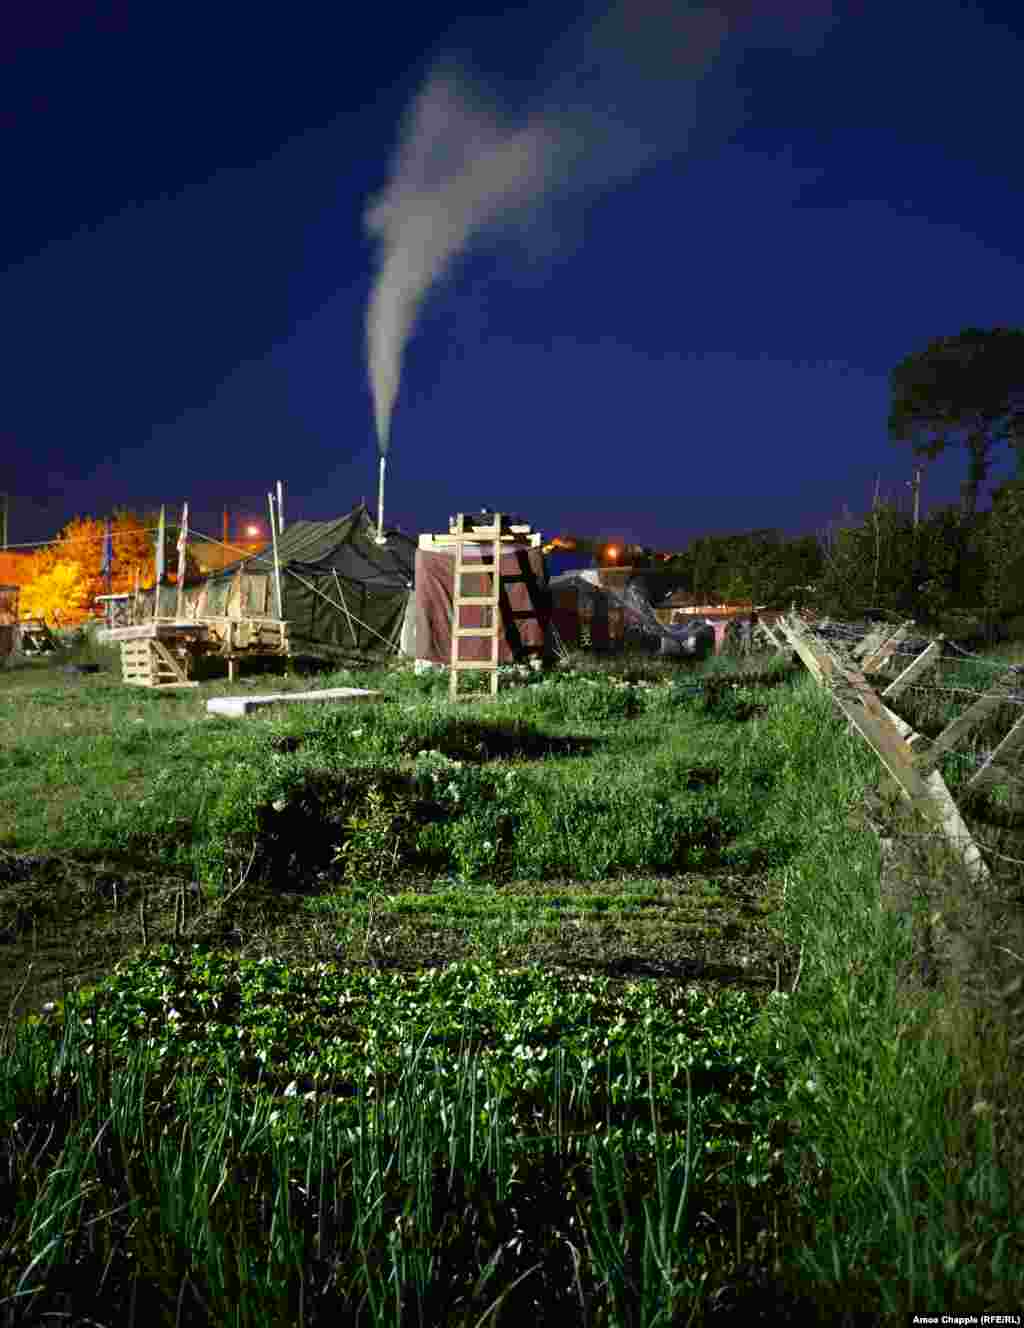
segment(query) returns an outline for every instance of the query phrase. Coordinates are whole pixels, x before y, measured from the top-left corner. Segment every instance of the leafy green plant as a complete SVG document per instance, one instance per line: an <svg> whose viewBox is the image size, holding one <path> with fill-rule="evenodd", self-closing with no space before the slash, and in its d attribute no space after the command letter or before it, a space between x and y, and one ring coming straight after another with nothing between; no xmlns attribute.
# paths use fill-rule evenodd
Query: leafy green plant
<svg viewBox="0 0 1024 1328"><path fill-rule="evenodd" d="M400 860L411 817L407 804L387 797L380 788L372 787L367 790L364 803L343 821L348 835L335 852L334 862L341 865L344 878L350 882L382 880L385 872L394 872Z"/></svg>

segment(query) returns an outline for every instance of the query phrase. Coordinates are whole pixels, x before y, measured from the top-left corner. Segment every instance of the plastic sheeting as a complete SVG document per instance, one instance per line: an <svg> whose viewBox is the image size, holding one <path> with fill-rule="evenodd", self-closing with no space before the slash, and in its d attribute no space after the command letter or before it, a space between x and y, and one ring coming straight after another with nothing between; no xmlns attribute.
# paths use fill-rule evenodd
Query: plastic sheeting
<svg viewBox="0 0 1024 1328"><path fill-rule="evenodd" d="M658 620L641 578L616 588L599 582L595 573L574 572L553 578L549 584L552 607L552 622L565 644L582 645L588 637L590 647L597 650L620 647L628 637L645 639L662 654L701 658L715 650L719 644L716 626L708 620L698 619L681 624L665 625Z"/></svg>

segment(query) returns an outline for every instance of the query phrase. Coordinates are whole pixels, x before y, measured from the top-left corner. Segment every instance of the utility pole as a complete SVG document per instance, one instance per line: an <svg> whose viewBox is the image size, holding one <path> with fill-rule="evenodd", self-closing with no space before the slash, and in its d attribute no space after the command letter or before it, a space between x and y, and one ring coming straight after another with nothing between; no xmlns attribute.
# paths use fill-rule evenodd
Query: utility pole
<svg viewBox="0 0 1024 1328"><path fill-rule="evenodd" d="M920 494L922 467L918 466L914 470L914 477L908 483L912 490L913 496L913 522L912 585L910 593L909 602L916 616L921 616L921 607L919 599L921 578L920 549L918 535L920 503Z"/></svg>

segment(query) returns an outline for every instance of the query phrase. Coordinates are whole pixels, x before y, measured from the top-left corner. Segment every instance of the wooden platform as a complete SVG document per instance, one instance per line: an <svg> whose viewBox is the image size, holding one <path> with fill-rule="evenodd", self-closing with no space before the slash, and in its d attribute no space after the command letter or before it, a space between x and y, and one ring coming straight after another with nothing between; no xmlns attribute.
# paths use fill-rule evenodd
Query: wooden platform
<svg viewBox="0 0 1024 1328"><path fill-rule="evenodd" d="M208 701L206 707L208 713L233 717L242 717L257 709L275 704L302 702L328 703L333 702L367 702L380 699L385 695L381 692L354 688L334 688L305 692L292 692L272 694L261 696L246 696L213 698Z"/></svg>
<svg viewBox="0 0 1024 1328"><path fill-rule="evenodd" d="M192 660L211 654L227 660L229 680L235 681L238 659L259 656L287 656L292 653L288 636L288 623L275 620L220 617L201 619L159 619L136 625L102 630L97 634L99 641L120 644L123 682L132 685L163 688L199 685L188 678Z"/></svg>

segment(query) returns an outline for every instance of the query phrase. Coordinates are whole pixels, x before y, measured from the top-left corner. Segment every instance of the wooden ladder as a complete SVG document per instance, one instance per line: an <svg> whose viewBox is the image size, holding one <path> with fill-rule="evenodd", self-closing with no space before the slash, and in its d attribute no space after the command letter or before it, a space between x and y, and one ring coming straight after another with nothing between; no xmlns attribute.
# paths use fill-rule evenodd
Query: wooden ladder
<svg viewBox="0 0 1024 1328"><path fill-rule="evenodd" d="M498 691L498 665L502 620L499 604L501 587L500 580L502 517L498 512L493 515L493 526L473 528L469 533L465 529L465 515L459 513L453 532L455 547L449 700L465 699L473 693L458 694L458 673L467 670L486 670L490 672L490 696L495 697ZM462 660L459 655L459 641L466 637L490 637L491 643L491 660ZM463 561L464 543L470 540L481 541L494 540L493 563L474 563L466 569ZM467 596L462 593L462 575L477 573L490 574L492 578L491 595ZM463 606L490 608L491 624L485 627L464 627L461 622L460 611Z"/></svg>

